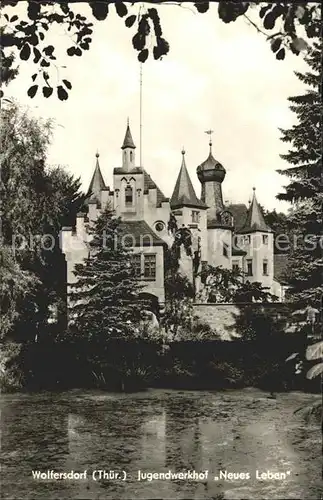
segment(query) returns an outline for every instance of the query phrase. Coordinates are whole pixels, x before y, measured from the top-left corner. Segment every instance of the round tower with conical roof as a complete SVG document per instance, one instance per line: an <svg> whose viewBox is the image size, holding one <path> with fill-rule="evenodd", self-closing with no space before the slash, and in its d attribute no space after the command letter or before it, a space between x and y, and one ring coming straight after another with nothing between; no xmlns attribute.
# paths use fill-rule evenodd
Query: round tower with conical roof
<svg viewBox="0 0 323 500"><path fill-rule="evenodd" d="M225 209L222 192L222 183L226 175L226 171L222 164L214 158L212 151L212 142L210 139L209 146L209 154L206 160L197 167L197 174L198 178L201 183L201 200L208 206L207 213L208 258L208 264L215 266L221 266L225 268L231 268L232 264L232 244L233 218L231 213Z"/></svg>
<svg viewBox="0 0 323 500"><path fill-rule="evenodd" d="M251 282L261 282L264 287L271 289L274 277L274 251L273 232L266 222L261 208L256 197L256 189L254 186L253 191L253 196L249 206L246 219L244 225L237 233L239 245L242 249L246 251L244 271L246 272L246 278Z"/></svg>
<svg viewBox="0 0 323 500"><path fill-rule="evenodd" d="M207 239L206 230L206 214L207 208L206 204L197 197L186 165L185 154L185 149L183 148L181 153L182 155L182 162L173 193L170 200L170 206L172 213L176 220L177 226L180 229L185 227L190 233L192 242L192 254L188 256L184 248L181 249L180 263L180 270L181 274L186 275L193 282L194 255L196 260L207 260L207 248L205 243ZM198 256L193 253L197 252Z"/></svg>

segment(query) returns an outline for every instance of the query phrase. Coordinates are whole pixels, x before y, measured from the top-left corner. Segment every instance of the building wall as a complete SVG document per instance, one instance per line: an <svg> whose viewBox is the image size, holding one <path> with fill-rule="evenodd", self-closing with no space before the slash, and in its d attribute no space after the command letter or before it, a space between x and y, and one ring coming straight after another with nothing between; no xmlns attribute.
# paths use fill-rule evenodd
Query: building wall
<svg viewBox="0 0 323 500"><path fill-rule="evenodd" d="M272 316L278 320L285 318L287 323L285 333L293 333L295 328L293 316L291 316L293 310L290 304L276 302L278 303L268 303L264 304L258 303L230 304L196 303L193 306L194 314L207 323L215 330L218 335L220 335L222 340L233 340L240 337L236 327L236 322L244 308L252 306L255 311L263 312Z"/></svg>
<svg viewBox="0 0 323 500"><path fill-rule="evenodd" d="M288 288L289 287L280 283L274 279L272 283L271 289L271 293L274 295L278 297L278 301L283 302L285 301L286 296L286 292Z"/></svg>
<svg viewBox="0 0 323 500"><path fill-rule="evenodd" d="M84 218L78 217L76 223L76 230L74 233L71 228L64 228L61 232L61 248L66 260L67 278L67 292L70 292L69 284L77 282L74 273L75 265L83 262L87 258L89 250L88 247L87 242L89 242L91 237L86 233L85 227ZM134 253L140 253L147 254L151 253L156 255L156 280L142 280L143 288L143 292L150 293L154 295L158 298L160 303L165 303L164 278L164 253L162 245L158 246L136 247L133 249Z"/></svg>
<svg viewBox="0 0 323 500"><path fill-rule="evenodd" d="M238 239L238 243L241 248L247 252L244 261L245 271L247 272L248 261L252 261L252 269L253 273L252 276L247 276L247 279L251 282L261 282L264 287L272 288L274 272L274 258L273 237L273 233L267 233L255 232L250 234L239 235ZM267 264L267 276L263 272L263 265L265 261ZM264 243L263 238L268 242Z"/></svg>
<svg viewBox="0 0 323 500"><path fill-rule="evenodd" d="M168 232L167 228L170 216L170 209L169 202L163 202L160 207L156 207L156 204L153 204L150 196L146 194L144 197L144 214L143 218L148 224L156 233L160 237L164 240L169 244L173 241ZM164 224L164 230L160 232L156 229L156 223L161 222Z"/></svg>
<svg viewBox="0 0 323 500"><path fill-rule="evenodd" d="M144 213L144 177L142 173L125 173L123 174L114 174L114 207L117 215L127 220L142 220ZM133 189L133 204L130 206L126 206L125 199L125 190L128 185Z"/></svg>
<svg viewBox="0 0 323 500"><path fill-rule="evenodd" d="M164 254L162 246L155 246L151 247L135 247L133 250L134 254L156 254L156 280L151 280L141 279L141 283L144 287L142 292L149 293L156 296L162 304L165 302L164 279Z"/></svg>
<svg viewBox="0 0 323 500"><path fill-rule="evenodd" d="M217 228L207 229L208 247L208 263L213 266L222 266L223 268L230 269L232 266L232 231L227 229ZM223 250L224 244L227 251L227 256L223 254Z"/></svg>

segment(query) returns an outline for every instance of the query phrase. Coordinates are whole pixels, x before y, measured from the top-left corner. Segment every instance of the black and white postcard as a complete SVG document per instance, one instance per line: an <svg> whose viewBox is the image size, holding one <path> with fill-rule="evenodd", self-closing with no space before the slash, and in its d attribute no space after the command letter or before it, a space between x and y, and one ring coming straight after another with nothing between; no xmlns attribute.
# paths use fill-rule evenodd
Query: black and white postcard
<svg viewBox="0 0 323 500"><path fill-rule="evenodd" d="M321 431L322 323L322 31L321 4L313 2L171 1L126 2L120 1L31 1L1 0L0 307L1 499L204 500L245 500L322 499Z"/></svg>

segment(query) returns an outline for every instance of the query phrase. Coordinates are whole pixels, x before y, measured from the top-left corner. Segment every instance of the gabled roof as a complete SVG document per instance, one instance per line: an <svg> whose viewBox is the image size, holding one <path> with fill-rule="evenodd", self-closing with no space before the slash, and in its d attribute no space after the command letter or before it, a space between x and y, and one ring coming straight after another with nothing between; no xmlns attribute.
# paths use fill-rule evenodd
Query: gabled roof
<svg viewBox="0 0 323 500"><path fill-rule="evenodd" d="M241 233L246 233L258 231L263 232L271 232L270 227L266 223L261 209L256 198L255 192L255 188L253 188L254 193L252 201L250 206L248 212L245 224L239 231Z"/></svg>
<svg viewBox="0 0 323 500"><path fill-rule="evenodd" d="M244 225L246 221L248 210L247 206L244 204L232 204L228 206L227 205L227 210L231 212L233 216L234 222L234 227L235 231L239 231Z"/></svg>
<svg viewBox="0 0 323 500"><path fill-rule="evenodd" d="M185 152L183 149L182 154L182 163L172 196L170 201L170 205L172 209L179 208L185 206L195 207L202 208L207 208L204 202L198 199L193 186L186 166L185 159Z"/></svg>
<svg viewBox="0 0 323 500"><path fill-rule="evenodd" d="M167 246L167 243L158 236L144 220L130 220L128 221L122 221L120 225L120 232L123 236L123 240L125 245L127 245L127 236L128 236L130 245L139 246L150 246L151 244L154 246Z"/></svg>
<svg viewBox="0 0 323 500"><path fill-rule="evenodd" d="M126 131L122 147L120 148L123 149L130 148L135 149L136 147L133 140L130 129L129 123L128 121Z"/></svg>
<svg viewBox="0 0 323 500"><path fill-rule="evenodd" d="M156 184L148 173L143 168L144 178L144 193L146 193L147 194L149 189L156 189L157 191L157 207L161 206L161 203L169 200L170 199L166 198L160 189Z"/></svg>
<svg viewBox="0 0 323 500"><path fill-rule="evenodd" d="M107 189L101 171L99 163L99 153L97 153L96 156L96 164L95 168L89 187L87 195L90 197L90 200L100 200L100 194L102 190Z"/></svg>

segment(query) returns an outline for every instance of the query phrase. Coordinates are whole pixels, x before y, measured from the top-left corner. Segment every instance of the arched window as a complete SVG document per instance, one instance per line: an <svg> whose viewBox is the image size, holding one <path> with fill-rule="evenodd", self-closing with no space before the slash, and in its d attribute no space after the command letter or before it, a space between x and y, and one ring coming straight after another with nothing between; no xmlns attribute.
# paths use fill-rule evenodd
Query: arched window
<svg viewBox="0 0 323 500"><path fill-rule="evenodd" d="M125 202L126 206L131 206L133 203L133 191L132 187L128 186L125 189Z"/></svg>
<svg viewBox="0 0 323 500"><path fill-rule="evenodd" d="M134 152L130 151L130 159L131 163L133 159L133 153Z"/></svg>

